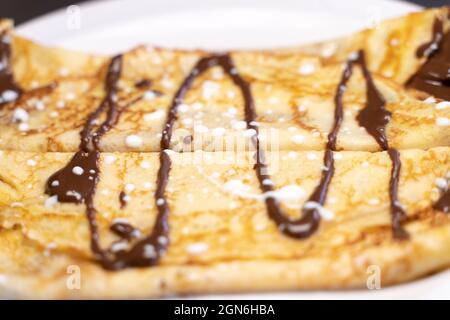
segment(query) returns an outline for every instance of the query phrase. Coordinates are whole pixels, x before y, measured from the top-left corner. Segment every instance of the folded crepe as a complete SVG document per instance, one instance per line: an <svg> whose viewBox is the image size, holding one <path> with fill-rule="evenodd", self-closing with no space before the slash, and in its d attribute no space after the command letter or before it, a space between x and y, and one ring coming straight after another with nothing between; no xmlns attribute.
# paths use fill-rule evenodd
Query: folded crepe
<svg viewBox="0 0 450 320"><path fill-rule="evenodd" d="M372 27L347 37L304 46L300 48L287 49L286 52L301 52L319 55L328 63L334 63L340 61L345 61L352 52L363 49L366 54L368 67L373 71L398 83L403 84L417 96L423 98L431 95L446 101L450 101L449 85L450 77L448 71L450 64L448 58L450 54L450 6L422 11L410 14L404 17L396 18L374 24Z"/></svg>
<svg viewBox="0 0 450 320"><path fill-rule="evenodd" d="M97 108L104 96L104 84L110 59L69 52L64 50L44 48L13 35L11 66L17 83L27 90L18 101L3 106L0 111L0 122L3 128L0 134L0 149L35 151L76 151L79 143L79 133L87 117ZM342 62L324 63L319 57L296 53L284 54L261 52L234 52L230 54L238 73L250 84L262 140L267 149L288 150L319 150L324 148L333 120L334 100L344 67ZM117 92L119 109L123 111L115 126L103 136L99 146L102 151L160 151L159 136L166 119L166 111L182 82L200 58L210 56L205 52L176 51L143 46L122 55L121 73ZM249 143L240 144L248 133L244 120L243 99L239 89L218 65L199 75L184 99L177 115L171 147L177 150L197 150L218 151L249 148ZM397 148L423 148L450 144L450 127L437 125L450 116L450 108L436 108L436 103L423 102L407 92L400 84L373 73L373 80L386 101L386 107L392 114L386 129L391 145ZM378 143L355 121L356 114L364 107L367 90L360 67L355 67L344 97L345 110L341 133L338 138L338 149L379 151ZM138 135L143 141L138 147L126 143L128 135ZM364 54L369 68L376 53L365 49ZM24 113L27 121L22 121L16 115ZM37 88L31 89L33 81L37 81ZM405 62L400 54L396 62ZM436 11L422 13L427 17Z"/></svg>
<svg viewBox="0 0 450 320"><path fill-rule="evenodd" d="M15 35L8 20L0 21L0 123L0 295L6 297L77 298L159 297L177 294L248 291L348 288L369 287L371 270L377 269L382 287L414 279L450 267L449 181L450 157L450 103L440 96L413 87L416 80L426 82L437 61L440 66L448 64L448 8L429 10L380 24L376 31L365 31L341 41L335 55L324 58L317 46L290 52L246 52L214 53L163 49L145 46L111 57L90 55L40 46ZM389 78L378 59L390 50L388 61L396 69ZM433 78L432 91L446 92L447 79ZM386 35L398 35L397 49L374 50L386 47Z"/></svg>

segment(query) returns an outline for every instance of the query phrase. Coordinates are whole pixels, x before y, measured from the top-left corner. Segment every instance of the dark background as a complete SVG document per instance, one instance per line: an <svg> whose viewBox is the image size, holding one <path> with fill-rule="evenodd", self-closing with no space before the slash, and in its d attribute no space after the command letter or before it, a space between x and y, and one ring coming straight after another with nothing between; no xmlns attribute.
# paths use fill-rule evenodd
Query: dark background
<svg viewBox="0 0 450 320"><path fill-rule="evenodd" d="M0 0L0 17L14 18L16 25L48 12L65 7L72 4L89 1L90 0L84 0L80 1L74 0ZM416 3L428 7L450 5L450 0L410 0L409 2Z"/></svg>

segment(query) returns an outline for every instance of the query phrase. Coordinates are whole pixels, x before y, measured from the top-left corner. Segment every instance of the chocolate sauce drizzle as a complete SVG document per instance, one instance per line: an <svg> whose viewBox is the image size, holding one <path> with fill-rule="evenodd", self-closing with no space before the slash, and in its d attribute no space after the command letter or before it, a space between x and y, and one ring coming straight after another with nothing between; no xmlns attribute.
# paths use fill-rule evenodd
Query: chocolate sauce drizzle
<svg viewBox="0 0 450 320"><path fill-rule="evenodd" d="M392 162L391 176L389 189L391 206L392 226L394 237L403 240L409 236L401 226L401 222L405 214L398 200L398 187L401 165L398 151L390 147L384 130L390 119L390 112L385 109L385 100L376 87L366 65L363 51L359 51L354 57L348 60L335 94L335 106L333 127L329 134L323 160L324 164L321 180L302 209L302 216L297 219L289 218L283 211L277 199L273 196L274 186L265 182L270 179L264 151L260 146L256 110L249 83L244 80L237 71L229 54L216 54L200 59L185 79L177 91L169 108L160 143L159 161L160 165L157 176L157 187L154 195L157 209L157 216L150 235L136 239L131 235L136 234L137 229L127 223L122 222L113 224L109 229L124 240L135 243L127 249L112 250L112 246L107 249L101 249L99 242L99 234L94 203L95 188L99 180L99 140L118 120L120 113L117 106L117 83L120 77L122 65L122 56L116 56L111 61L105 82L105 97L99 106L90 116L81 133L81 141L79 149L65 167L54 174L48 179L46 192L50 195L57 195L60 202L85 203L91 235L91 248L96 258L104 268L114 270L127 267L152 266L158 263L167 250L169 243L169 206L165 193L172 164L169 153L173 127L178 117L178 108L198 76L212 67L220 66L240 90L244 101L246 128L254 131L251 140L256 151L254 167L262 192L268 194L265 200L268 215L277 225L280 231L291 237L299 239L309 237L318 229L320 222L320 208L326 201L329 186L335 171L334 162L338 133L343 120L343 98L347 83L352 75L354 66L359 64L365 78L367 89L367 100L366 105L357 116L357 120L377 142L383 150L387 151ZM448 191L435 206L446 213L448 209ZM94 130L97 119L106 111L106 120ZM84 170L81 175L74 167L80 167Z"/></svg>
<svg viewBox="0 0 450 320"><path fill-rule="evenodd" d="M117 85L120 78L122 67L122 56L118 55L111 60L105 80L105 90L106 94L99 106L89 117L80 133L81 139L79 149L66 166L51 176L47 182L46 193L52 196L57 196L59 202L84 203L86 207L86 214L88 219L91 238L91 249L95 257L104 268L114 270L123 268L127 266L154 265L158 259L160 253L164 250L165 246L160 244L167 242L155 240L152 236L138 240L130 250L121 249L115 251L111 247L105 250L101 248L99 241L100 236L96 218L97 211L94 204L94 198L97 184L100 176L99 161L100 150L99 145L101 137L111 129L117 122L121 112L118 108ZM111 230L125 239L130 239L129 234L136 230L130 225L122 223L112 225ZM96 122L103 113L106 113L106 119L95 129ZM83 171L73 169L78 166Z"/></svg>
<svg viewBox="0 0 450 320"><path fill-rule="evenodd" d="M21 96L23 92L21 88L17 85L14 79L12 70L11 65L11 52L10 37L6 30L0 34L0 109L5 104L17 100Z"/></svg>
<svg viewBox="0 0 450 320"><path fill-rule="evenodd" d="M450 189L448 186L447 189L443 191L440 197L433 207L436 210L441 211L445 213L450 213Z"/></svg>
<svg viewBox="0 0 450 320"><path fill-rule="evenodd" d="M430 94L435 97L445 100L450 100L450 30L444 35L443 24L443 20L437 16L433 24L432 39L428 42L422 45L417 49L416 54L417 58L426 58L427 60L411 78L407 83L407 86Z"/></svg>
<svg viewBox="0 0 450 320"><path fill-rule="evenodd" d="M120 208L123 209L126 207L127 203L127 193L126 195L125 191L121 191L119 194L119 196Z"/></svg>
<svg viewBox="0 0 450 320"><path fill-rule="evenodd" d="M401 163L399 153L396 149L390 148L386 134L385 126L390 122L391 114L385 107L386 101L376 87L370 72L367 67L363 50L357 52L356 58L352 61L360 66L366 82L366 91L367 99L366 106L359 113L356 118L360 126L365 128L368 133L376 140L382 150L387 151L391 160L392 166L389 186L390 206L393 235L395 239L408 239L408 233L401 227L401 221L407 216L398 199L398 186L400 177Z"/></svg>

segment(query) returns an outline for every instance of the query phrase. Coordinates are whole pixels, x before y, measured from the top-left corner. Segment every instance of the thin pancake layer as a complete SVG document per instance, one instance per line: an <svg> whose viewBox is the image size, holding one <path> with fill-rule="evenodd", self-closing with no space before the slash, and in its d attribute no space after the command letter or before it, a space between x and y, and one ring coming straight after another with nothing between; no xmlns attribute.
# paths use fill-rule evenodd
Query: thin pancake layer
<svg viewBox="0 0 450 320"><path fill-rule="evenodd" d="M62 153L3 152L1 164L0 210L2 253L0 271L5 277L4 286L25 295L49 297L158 296L177 293L280 289L303 289L345 287L364 287L366 279L366 270L369 265L380 265L383 285L401 282L449 266L449 217L431 208L441 193L435 182L446 177L449 170L449 148L435 148L428 151L408 150L401 152L402 170L399 183L399 199L409 217L402 223L411 236L409 241L392 240L389 209L390 158L386 152L339 152L335 164L335 174L330 186L328 199L321 213L322 221L319 231L307 239L300 241L284 236L267 216L263 200L269 194L261 195L253 168L252 153L170 153L172 168L166 195L170 210L170 244L159 265L149 268L111 272L101 271L89 249L89 232L83 205L54 202L45 192L45 180L67 162L71 155ZM128 242L108 229L112 224L125 221L138 230L137 236L148 234L152 228L156 214L154 198L158 156L152 153L101 154L100 167L102 172L95 197L101 245L105 248L115 241L111 248L122 249ZM276 187L273 196L280 200L285 211L290 217L295 217L318 181L321 173L323 151L268 154L271 161L270 173ZM81 268L83 283L81 291L67 289L65 285L68 275L65 270L74 264ZM120 208L119 195L124 189L129 197L124 208ZM260 272L254 272L250 282L245 281L252 267L261 267ZM323 271L343 267L336 273ZM121 285L125 290L111 290Z"/></svg>
<svg viewBox="0 0 450 320"><path fill-rule="evenodd" d="M299 54L241 53L231 54L238 72L249 84L254 99L261 140L269 150L319 150L323 148L333 122L335 96L343 68L341 63L321 67L319 59ZM174 95L197 61L207 54L198 52L183 52L142 47L123 55L123 61L117 95L118 99L119 116L117 124L103 136L99 146L101 151L158 151L161 131ZM38 151L76 151L79 143L79 133L86 119L98 106L105 96L104 87L107 65L103 65L98 74L58 79L54 87L43 87L23 93L17 101L3 105L0 111L0 148L11 150ZM198 77L186 95L177 115L171 147L178 150L231 151L237 149L249 149L252 145L244 138L249 135L244 119L243 99L240 91L220 67L214 67ZM450 118L450 110L436 108L435 104L422 102L411 96L396 83L374 75L375 84L387 103L386 108L392 112L392 118L387 127L387 134L392 146L401 149L450 145L450 126L440 124L439 119ZM379 150L377 142L357 123L356 116L367 102L366 88L360 68L355 68L344 97L345 114L343 130L339 133L337 147L343 150ZM131 135L138 135L143 141L138 145L130 145L126 139ZM314 73L303 75L301 69L304 64L313 65ZM25 118L17 116L25 112Z"/></svg>
<svg viewBox="0 0 450 320"><path fill-rule="evenodd" d="M450 32L450 12L449 7L436 8L409 14L405 16L388 20L375 22L372 27L343 38L306 46L299 48L287 49L286 52L303 52L322 56L326 62L331 63L338 61L345 61L351 53L361 49L365 51L370 70L402 84L406 84L419 69L427 61L427 57L417 54L419 48L432 41L434 27L436 19L440 19L443 23L443 34ZM442 68L447 67L442 64Z"/></svg>

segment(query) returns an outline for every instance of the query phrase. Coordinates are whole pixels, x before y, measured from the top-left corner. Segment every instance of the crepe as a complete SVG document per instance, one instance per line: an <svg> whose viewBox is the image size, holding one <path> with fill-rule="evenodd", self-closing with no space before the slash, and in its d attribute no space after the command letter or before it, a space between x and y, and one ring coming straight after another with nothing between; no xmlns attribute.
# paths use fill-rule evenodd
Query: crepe
<svg viewBox="0 0 450 320"><path fill-rule="evenodd" d="M170 224L170 248L157 267L131 268L121 271L104 271L95 261L89 247L89 232L83 205L52 203L44 192L44 181L71 157L66 153L34 153L5 151L2 156L1 223L4 228L0 234L2 246L0 271L5 277L2 294L7 296L51 298L102 297L152 297L176 294L293 289L356 288L366 286L368 267L374 265L380 267L382 286L413 279L448 266L450 262L450 220L447 215L430 208L440 195L435 181L447 174L450 154L448 146L427 151L408 150L401 153L403 166L400 184L400 200L409 214L405 226L412 236L408 241L392 241L388 202L389 158L385 152L340 152L326 207L330 214L323 220L317 233L308 239L299 241L282 235L267 216L252 165L251 154L241 153L237 162L235 153L203 153L195 158L189 154L174 153L167 195L171 207ZM145 235L150 232L157 213L153 197L158 159L157 153L104 153L101 160L102 174L96 193L97 220L101 230L101 241L104 248L119 238L107 229L115 221L127 221ZM281 152L273 176L286 210L292 216L298 216L300 207L314 188L320 176L322 152ZM81 290L69 290L66 285L72 275L67 269L73 265L81 267ZM125 185L134 185L128 205L120 210L119 194ZM112 155L116 160L109 164L104 163ZM150 168L142 168L141 162L147 162ZM35 167L28 164L30 158L36 162Z"/></svg>
<svg viewBox="0 0 450 320"><path fill-rule="evenodd" d="M383 21L374 22L371 27L350 36L315 44L305 45L305 47L286 49L285 52L301 52L318 55L327 63L334 63L338 61L345 61L351 53L361 49L365 50L368 65L370 69L386 78L391 79L401 84L407 84L421 66L427 62L427 58L417 54L420 47L433 41L433 35L435 35L437 18L442 22L441 31L443 35L448 34L450 27L450 6L412 13L406 16ZM424 98L428 96L423 92L411 92L419 97ZM448 64L443 64L442 69L448 68Z"/></svg>
<svg viewBox="0 0 450 320"><path fill-rule="evenodd" d="M371 49L375 42L385 43L381 34L399 33L399 28L426 29L438 20L448 29L447 8L426 11L380 24L380 33L363 32L348 38L335 56L325 58L313 50L214 53L165 49L145 46L109 58L40 46L15 35L8 20L0 22L0 55L3 65L0 74L0 233L0 296L23 298L134 298L227 292L369 288L392 285L425 276L450 267L450 195L448 185L450 177L450 108L445 100L410 87L408 80L432 59L441 57L447 42L436 39L436 48L426 57L406 59L430 40L423 31L413 31L415 41L401 42L399 54L388 61L400 66L390 80L376 63L379 52ZM366 36L371 46L361 45ZM405 68L408 59L415 68Z"/></svg>
<svg viewBox="0 0 450 320"><path fill-rule="evenodd" d="M56 49L41 48L19 37L12 37L12 66L17 83L26 88L30 87L31 79L39 79L39 87L22 97L22 102L6 105L0 111L0 122L3 128L0 134L0 148L7 150L38 151L76 151L79 143L79 133L86 118L97 108L103 97L103 84L109 60L96 69L104 58L70 53ZM324 64L319 57L300 54L278 54L258 52L233 52L231 56L241 76L251 84L262 141L269 149L286 150L322 150L332 121L336 89L342 74L342 63ZM176 51L143 46L124 54L118 96L120 108L125 109L118 122L102 139L100 145L101 151L159 151L159 136L165 120L165 112L179 86L199 58L209 56L206 52ZM175 133L171 147L177 150L196 150L217 151L248 148L250 143L238 144L246 135L242 98L238 89L220 67L214 67L200 76L185 98L174 127ZM375 74L373 78L387 102L386 108L394 113L387 127L388 138L395 148L428 147L450 144L450 127L436 125L436 119L449 118L450 109L436 109L434 103L426 103L417 99L396 83ZM379 150L377 143L355 121L355 114L365 106L366 88L360 69L356 67L345 94L345 117L343 125L346 133L339 136L338 147L343 150ZM13 117L18 108L27 112L26 131L21 127L22 123ZM125 141L129 135L137 135L143 140L138 148L128 146ZM67 76L61 78L56 71L62 68ZM304 68L312 68L312 72L304 75ZM55 83L55 87L49 90L45 85ZM364 54L369 62L373 54ZM136 88L140 82L147 85ZM420 131L428 132L425 138Z"/></svg>

